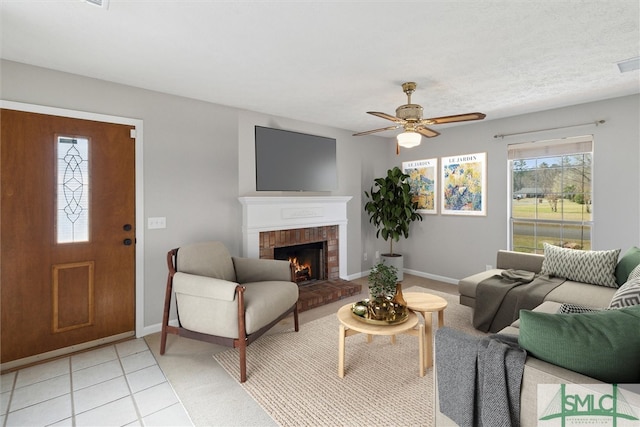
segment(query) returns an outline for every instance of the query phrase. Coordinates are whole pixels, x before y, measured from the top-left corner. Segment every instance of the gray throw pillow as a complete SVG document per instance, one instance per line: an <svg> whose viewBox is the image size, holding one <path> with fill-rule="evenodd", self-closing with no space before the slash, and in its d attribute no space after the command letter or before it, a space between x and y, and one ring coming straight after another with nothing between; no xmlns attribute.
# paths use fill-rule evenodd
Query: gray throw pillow
<svg viewBox="0 0 640 427"><path fill-rule="evenodd" d="M544 242L544 259L542 267L542 274L560 277L579 282L609 287L618 287L616 280L615 271L618 259L620 253L620 249L601 251L588 251L562 248Z"/></svg>
<svg viewBox="0 0 640 427"><path fill-rule="evenodd" d="M614 309L626 307L640 304L640 278L636 278L630 280L621 286L616 292L613 297L609 306L610 309Z"/></svg>

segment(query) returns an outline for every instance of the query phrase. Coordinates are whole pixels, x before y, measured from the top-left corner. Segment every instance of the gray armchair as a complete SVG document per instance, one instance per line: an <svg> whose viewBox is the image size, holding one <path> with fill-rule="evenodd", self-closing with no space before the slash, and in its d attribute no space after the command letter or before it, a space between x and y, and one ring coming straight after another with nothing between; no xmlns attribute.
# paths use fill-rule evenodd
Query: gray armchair
<svg viewBox="0 0 640 427"><path fill-rule="evenodd" d="M240 349L240 382L246 381L246 347L288 315L293 312L295 331L299 331L297 303L299 294L297 284L293 282L293 268L290 262L286 261L232 257L221 242L205 242L185 246L169 251L167 258L169 272L166 289L162 329L160 355L165 354L167 333ZM179 326L169 326L169 316L172 293L175 293Z"/></svg>

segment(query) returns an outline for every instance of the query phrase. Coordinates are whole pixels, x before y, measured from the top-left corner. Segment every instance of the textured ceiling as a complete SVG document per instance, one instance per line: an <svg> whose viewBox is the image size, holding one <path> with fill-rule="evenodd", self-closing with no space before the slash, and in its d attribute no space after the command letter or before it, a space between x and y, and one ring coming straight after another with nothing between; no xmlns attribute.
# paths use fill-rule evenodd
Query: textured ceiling
<svg viewBox="0 0 640 427"><path fill-rule="evenodd" d="M621 74L615 64L619 61L640 55L640 8L638 0L572 1L340 1L111 1L107 10L76 0L4 1L0 2L1 58L236 107L346 129L356 132L387 126L391 123L364 113L371 110L395 114L395 108L407 101L400 86L403 81L415 81L419 85L411 101L423 105L425 118L476 111L486 113L487 120L640 92L639 70Z"/></svg>

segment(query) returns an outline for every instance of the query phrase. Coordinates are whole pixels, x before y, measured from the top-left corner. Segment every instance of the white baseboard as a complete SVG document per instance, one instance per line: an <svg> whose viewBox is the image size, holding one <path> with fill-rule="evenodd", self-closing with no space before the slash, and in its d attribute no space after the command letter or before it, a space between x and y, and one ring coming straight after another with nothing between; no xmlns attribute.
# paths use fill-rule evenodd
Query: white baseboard
<svg viewBox="0 0 640 427"><path fill-rule="evenodd" d="M404 269L404 272L410 274L420 277L422 277L443 282L455 285L458 285L459 280L443 276L436 275L419 271L408 269Z"/></svg>
<svg viewBox="0 0 640 427"><path fill-rule="evenodd" d="M153 325L147 326L145 326L142 331L138 331L137 336L138 337L144 337L144 336L156 333L161 332L162 328L162 323L158 323ZM169 321L169 325L172 326L178 326L178 322L177 319L174 319Z"/></svg>
<svg viewBox="0 0 640 427"><path fill-rule="evenodd" d="M353 280L364 277L368 276L368 275L370 271L369 269L368 271L357 273L350 275L343 279L345 280Z"/></svg>
<svg viewBox="0 0 640 427"><path fill-rule="evenodd" d="M404 273L411 274L417 276L439 281L455 285L458 285L459 280L457 279L432 274L415 270L409 269L404 269ZM347 276L346 280L352 280L369 276L370 270L358 273Z"/></svg>

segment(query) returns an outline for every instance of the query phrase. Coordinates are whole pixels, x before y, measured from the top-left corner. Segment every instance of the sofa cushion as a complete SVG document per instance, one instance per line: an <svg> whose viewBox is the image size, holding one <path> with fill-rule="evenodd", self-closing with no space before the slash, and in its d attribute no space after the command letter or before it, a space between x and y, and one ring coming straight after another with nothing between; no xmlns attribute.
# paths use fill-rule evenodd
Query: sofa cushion
<svg viewBox="0 0 640 427"><path fill-rule="evenodd" d="M619 285L621 285L628 281L629 275L640 263L640 248L634 246L626 251L624 255L620 259L617 264L615 270L616 280Z"/></svg>
<svg viewBox="0 0 640 427"><path fill-rule="evenodd" d="M636 305L640 304L640 278L635 278L637 279L632 279L627 282L618 289L614 295L608 308L615 309L630 306Z"/></svg>
<svg viewBox="0 0 640 427"><path fill-rule="evenodd" d="M545 301L552 301L560 303L571 303L593 308L603 308L609 305L617 289L609 287L593 285L569 280L566 280L563 284L555 288L545 296Z"/></svg>
<svg viewBox="0 0 640 427"><path fill-rule="evenodd" d="M476 298L477 285L484 280L497 275L501 275L504 270L502 269L490 269L472 275L459 280L458 285L459 294L473 298Z"/></svg>
<svg viewBox="0 0 640 427"><path fill-rule="evenodd" d="M635 383L640 381L640 336L637 332L640 327L640 305L614 310L605 310L596 312L576 314L552 314L521 310L520 315L520 323L519 344L534 357L559 366L587 375L604 382L613 383Z"/></svg>
<svg viewBox="0 0 640 427"><path fill-rule="evenodd" d="M542 273L580 282L610 287L618 287L616 280L615 271L620 251L620 249L601 251L587 251L562 248L544 242L544 259L542 269Z"/></svg>
<svg viewBox="0 0 640 427"><path fill-rule="evenodd" d="M636 278L640 278L640 265L637 265L629 275L627 279L628 280L634 279Z"/></svg>

